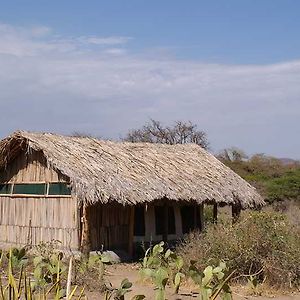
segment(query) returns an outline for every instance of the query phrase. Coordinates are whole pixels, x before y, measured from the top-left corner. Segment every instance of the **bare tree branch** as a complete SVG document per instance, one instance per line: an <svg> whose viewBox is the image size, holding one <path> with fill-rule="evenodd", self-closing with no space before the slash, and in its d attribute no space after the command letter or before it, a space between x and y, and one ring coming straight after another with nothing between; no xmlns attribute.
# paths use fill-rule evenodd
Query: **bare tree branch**
<svg viewBox="0 0 300 300"><path fill-rule="evenodd" d="M154 143L175 144L194 143L204 148L204 149L208 149L209 144L207 138L205 131L198 130L197 125L189 121L189 122L176 121L173 126L168 126L164 127L161 122L151 119L148 123L141 128L137 129L131 130L123 140L131 142L145 142Z"/></svg>

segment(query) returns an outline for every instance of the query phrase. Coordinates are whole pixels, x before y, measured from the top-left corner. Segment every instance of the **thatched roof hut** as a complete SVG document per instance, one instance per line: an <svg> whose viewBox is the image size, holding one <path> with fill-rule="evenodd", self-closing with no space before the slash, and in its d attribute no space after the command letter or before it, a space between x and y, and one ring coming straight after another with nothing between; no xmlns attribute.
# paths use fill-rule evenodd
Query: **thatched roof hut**
<svg viewBox="0 0 300 300"><path fill-rule="evenodd" d="M194 203L198 205L205 203L212 203L233 205L237 204L242 208L250 208L263 205L264 201L253 187L211 154L195 144L174 145L104 141L87 137L75 137L46 133L37 133L18 131L0 142L0 181L2 185L9 182L16 183L24 182L25 174L21 179L13 178L20 171L20 167L16 166L10 171L12 164L18 157L23 156L27 162L21 164L24 168L33 171L28 166L36 160L46 168L52 170L67 182L71 190L71 196L79 208L83 205L102 205L113 203L126 207L153 203L159 199L168 199L174 203L179 202ZM34 175L34 179L26 180L28 184L36 181L39 175ZM42 178L42 182L51 182L46 178ZM37 155L41 158L35 159L28 159ZM41 172L34 168L35 172Z"/></svg>
<svg viewBox="0 0 300 300"><path fill-rule="evenodd" d="M42 151L49 166L70 178L70 183L74 194L81 201L106 203L113 200L125 205L149 202L166 197L172 200L179 201L213 202L231 204L239 202L243 208L258 206L263 204L262 198L252 186L211 154L195 144L174 145L141 143L125 143L98 140L94 138L65 136L47 133L34 133L22 131L18 131L0 142L0 168L4 167L22 151Z"/></svg>

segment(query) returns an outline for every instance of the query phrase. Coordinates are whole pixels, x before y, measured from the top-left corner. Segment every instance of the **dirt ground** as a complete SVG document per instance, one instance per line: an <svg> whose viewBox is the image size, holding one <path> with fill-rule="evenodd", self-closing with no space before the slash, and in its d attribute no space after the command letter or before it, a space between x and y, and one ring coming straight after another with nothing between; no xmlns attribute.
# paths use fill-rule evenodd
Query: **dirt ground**
<svg viewBox="0 0 300 300"><path fill-rule="evenodd" d="M145 295L147 299L154 299L155 292L153 286L150 282L148 283L142 282L139 276L138 271L138 264L135 263L131 264L118 264L107 267L105 279L111 283L113 287L118 287L124 278L128 278L129 281L133 283L132 291L126 295L125 299L131 299L134 295L141 294ZM276 295L275 297L276 292L268 291L268 297L264 296L251 296L247 295L247 290L243 286L239 287L233 287L233 300L271 300L269 299L277 300L300 300L300 294L284 295ZM178 295L174 295L172 289L170 288L167 289L167 299L172 300L180 300L197 299L198 295L197 293L197 289L192 286L182 286ZM99 295L99 293L93 292L94 293L87 293L88 299L96 300L104 299L103 295Z"/></svg>

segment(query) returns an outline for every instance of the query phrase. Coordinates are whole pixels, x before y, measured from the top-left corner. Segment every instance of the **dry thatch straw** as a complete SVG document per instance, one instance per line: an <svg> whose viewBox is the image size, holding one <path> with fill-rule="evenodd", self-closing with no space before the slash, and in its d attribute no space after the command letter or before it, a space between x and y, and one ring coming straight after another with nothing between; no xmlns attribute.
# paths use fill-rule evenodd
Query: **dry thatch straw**
<svg viewBox="0 0 300 300"><path fill-rule="evenodd" d="M46 133L34 133L22 131L18 131L0 142L0 169L4 167L22 151L42 151L49 166L69 177L72 193L78 200L92 203L99 202L106 203L113 200L123 204L133 204L147 202L166 197L171 200L179 201L214 202L226 204L240 203L243 208L263 205L264 201L254 188L211 154L195 144L175 145L140 143L132 143L103 141L87 137L72 137Z"/></svg>

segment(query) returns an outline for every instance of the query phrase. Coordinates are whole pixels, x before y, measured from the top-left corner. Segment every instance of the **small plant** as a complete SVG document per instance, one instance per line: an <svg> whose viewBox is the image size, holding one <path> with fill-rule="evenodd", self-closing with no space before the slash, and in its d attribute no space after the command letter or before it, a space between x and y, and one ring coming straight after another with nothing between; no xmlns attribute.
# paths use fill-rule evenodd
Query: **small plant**
<svg viewBox="0 0 300 300"><path fill-rule="evenodd" d="M228 282L233 274L233 272L229 274L229 275L225 277L226 268L226 264L222 262L217 267L207 266L203 272L199 270L196 266L196 262L191 260L191 264L189 268L189 275L192 279L196 285L198 285L200 292L199 299L204 300L215 300L220 295L223 300L232 300L232 294Z"/></svg>
<svg viewBox="0 0 300 300"><path fill-rule="evenodd" d="M247 286L251 292L252 295L256 295L258 296L261 294L258 291L259 283L256 277L257 276L253 276L251 274L247 280Z"/></svg>
<svg viewBox="0 0 300 300"><path fill-rule="evenodd" d="M8 258L8 264L6 270L2 265L4 255L5 254L1 253L0 260L0 266L4 272L5 284L0 277L0 295L2 300L23 299L33 300L34 299L45 299L43 300L52 299L57 300L61 299L64 295L64 288L60 285L61 281L58 275L56 282L48 285L40 290L33 288L32 280L29 274L26 270L26 265L21 265L21 269L18 276L13 274L13 265L15 262L17 252L15 251L13 255L13 250L9 250L7 258ZM74 289L70 289L68 300L75 299L75 291L77 290L77 286L72 288ZM77 297L76 295L76 299L81 299L83 295L83 289Z"/></svg>
<svg viewBox="0 0 300 300"><path fill-rule="evenodd" d="M93 272L97 274L97 281L104 284L105 265L111 263L111 259L109 255L105 253L98 253L94 255L90 255L88 259L83 258L79 261L78 262L78 270L80 275L83 276L91 272Z"/></svg>
<svg viewBox="0 0 300 300"><path fill-rule="evenodd" d="M25 265L28 261L27 257L26 256L26 250L25 248L17 249L19 248L14 248L7 252L6 257L10 260L12 268L12 269L17 268L19 269Z"/></svg>
<svg viewBox="0 0 300 300"><path fill-rule="evenodd" d="M174 287L174 292L178 293L184 274L181 272L183 267L183 259L175 253L169 249L167 250L164 249L164 242L161 242L152 248L149 248L146 252L142 264L142 268L140 272L143 278L150 278L154 284L156 288L156 299L158 300L165 299L165 293L166 285L171 281Z"/></svg>
<svg viewBox="0 0 300 300"><path fill-rule="evenodd" d="M110 299L119 300L124 300L125 298L125 294L129 293L131 291L130 288L132 287L132 283L126 278L121 282L120 287L115 289L111 288L107 290L105 296L105 300L112 300ZM140 300L145 299L145 296L143 295L136 295L132 297L131 300Z"/></svg>

